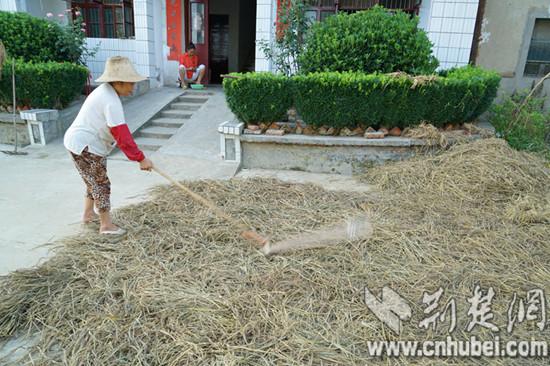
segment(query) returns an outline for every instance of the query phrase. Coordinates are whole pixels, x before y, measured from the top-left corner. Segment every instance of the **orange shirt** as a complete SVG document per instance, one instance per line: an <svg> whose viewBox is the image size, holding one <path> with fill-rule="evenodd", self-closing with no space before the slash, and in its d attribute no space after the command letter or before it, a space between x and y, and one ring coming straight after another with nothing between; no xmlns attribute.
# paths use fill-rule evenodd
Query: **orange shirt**
<svg viewBox="0 0 550 366"><path fill-rule="evenodd" d="M192 56L190 56L187 52L180 56L180 65L182 65L186 67L187 68L192 68L196 69L198 67L199 59L198 61L198 56L196 54ZM187 78L192 78L195 70L188 70L187 73Z"/></svg>

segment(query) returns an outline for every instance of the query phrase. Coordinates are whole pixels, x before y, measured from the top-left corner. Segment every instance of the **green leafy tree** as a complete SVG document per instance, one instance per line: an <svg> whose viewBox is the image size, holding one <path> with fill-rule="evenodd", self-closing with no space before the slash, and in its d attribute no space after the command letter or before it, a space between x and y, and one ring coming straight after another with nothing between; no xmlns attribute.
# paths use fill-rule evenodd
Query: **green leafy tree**
<svg viewBox="0 0 550 366"><path fill-rule="evenodd" d="M355 13L350 15L342 13L328 18L323 22L314 24L306 35L304 51L299 54L299 68L301 72L336 71L356 71L368 73L378 72L385 73L400 71L415 75L434 73L438 65L438 61L432 54L432 45L424 31L418 28L418 18L400 11L391 12L381 6L376 6L371 9Z"/></svg>
<svg viewBox="0 0 550 366"><path fill-rule="evenodd" d="M277 71L287 76L291 76L299 71L299 65L298 60L303 50L305 36L311 24L304 13L308 5L302 0L284 0L278 14L279 23L276 35L275 41L271 42L261 41L259 43L262 50L266 56L273 64Z"/></svg>

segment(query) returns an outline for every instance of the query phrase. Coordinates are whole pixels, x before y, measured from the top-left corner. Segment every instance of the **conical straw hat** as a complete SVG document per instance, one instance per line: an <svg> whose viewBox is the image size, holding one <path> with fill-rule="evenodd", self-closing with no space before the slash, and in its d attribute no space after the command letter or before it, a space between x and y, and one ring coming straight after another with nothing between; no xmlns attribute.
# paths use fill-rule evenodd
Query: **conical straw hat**
<svg viewBox="0 0 550 366"><path fill-rule="evenodd" d="M119 56L115 56L109 58L106 62L104 73L95 81L98 82L114 82L118 81L123 82L137 82L142 81L147 79L147 78L137 73L135 69L130 60L126 57Z"/></svg>

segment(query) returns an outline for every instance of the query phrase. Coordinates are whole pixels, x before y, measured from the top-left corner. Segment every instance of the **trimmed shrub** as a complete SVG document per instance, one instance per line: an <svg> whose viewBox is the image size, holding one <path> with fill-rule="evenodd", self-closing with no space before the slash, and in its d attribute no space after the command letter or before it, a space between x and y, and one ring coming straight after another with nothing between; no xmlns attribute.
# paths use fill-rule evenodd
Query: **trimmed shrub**
<svg viewBox="0 0 550 366"><path fill-rule="evenodd" d="M38 18L25 13L15 13L0 11L0 38L3 42L9 57L35 62L46 62L51 61L84 63L83 57L94 53L87 50L85 39L85 34L80 28L81 17L74 22L63 27L57 23Z"/></svg>
<svg viewBox="0 0 550 366"><path fill-rule="evenodd" d="M15 67L16 83L16 94L18 106L29 106L33 108L61 108L67 105L77 96L82 92L84 86L88 76L88 71L86 67L80 65L69 63L48 62L44 63L29 63L20 61L16 61ZM4 66L0 83L0 105L5 106L12 105L12 60L8 60Z"/></svg>
<svg viewBox="0 0 550 366"><path fill-rule="evenodd" d="M316 73L298 76L293 79L296 109L306 123L316 126L326 125L336 127L355 127L359 125L408 127L426 121L440 127L448 123L463 123L475 119L489 107L496 95L500 79L497 73L468 66L463 68L451 70L440 76L422 76L414 78L405 74L390 75L386 74L342 73Z"/></svg>
<svg viewBox="0 0 550 366"><path fill-rule="evenodd" d="M58 42L63 36L63 30L58 24L34 17L24 13L11 13L2 11L0 14L0 38L3 42L10 57L17 58L21 58L26 61L44 62L49 61L65 61L62 54L57 50Z"/></svg>
<svg viewBox="0 0 550 366"><path fill-rule="evenodd" d="M387 73L399 71L408 73L413 75L434 73L438 65L438 61L432 54L432 45L424 31L418 28L418 19L400 11L390 13L387 9L377 6L369 10L359 12L349 15L345 13L330 17L323 22L314 24L307 35L305 43L305 49L298 58L301 73L329 71L356 71L368 73L380 72Z"/></svg>
<svg viewBox="0 0 550 366"><path fill-rule="evenodd" d="M227 102L231 110L241 121L249 123L272 122L279 121L285 117L288 110L292 105L292 94L290 90L290 83L288 77L267 72L241 74L235 73L231 74L236 79L224 78L223 85Z"/></svg>

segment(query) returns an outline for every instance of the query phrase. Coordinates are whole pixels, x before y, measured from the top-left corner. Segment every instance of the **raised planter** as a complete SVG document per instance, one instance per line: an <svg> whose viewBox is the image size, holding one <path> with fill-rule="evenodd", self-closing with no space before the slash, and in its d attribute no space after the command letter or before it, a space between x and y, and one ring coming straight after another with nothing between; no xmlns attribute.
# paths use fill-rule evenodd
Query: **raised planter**
<svg viewBox="0 0 550 366"><path fill-rule="evenodd" d="M0 113L0 144L6 144L13 145L15 142L15 133L13 125L13 117L11 113ZM18 141L18 145L24 146L30 144L30 141L27 127L26 122L19 117L19 112L16 115L16 125Z"/></svg>
<svg viewBox="0 0 550 366"><path fill-rule="evenodd" d="M371 163L378 164L386 161L407 159L415 155L417 150L415 147L424 146L425 142L421 140L401 137L388 137L384 139L368 139L357 137L314 136L290 134L282 136L258 135L240 135L240 144L242 152L241 163L242 168L252 168L296 170L320 173L332 173L350 175L363 173Z"/></svg>
<svg viewBox="0 0 550 366"><path fill-rule="evenodd" d="M348 175L356 174L364 172L369 162L376 164L391 160L399 160L409 158L415 155L418 147L426 144L423 140L401 137L389 137L382 139L366 139L361 137L317 136L295 134L281 135L243 134L244 124L237 121L225 121L217 128L220 135L220 157L227 161L239 162L242 168L253 168L308 171L318 173L334 173Z"/></svg>
<svg viewBox="0 0 550 366"><path fill-rule="evenodd" d="M54 139L61 137L77 115L83 102L84 98L81 98L73 102L66 108L57 112L57 116L55 120L42 127L44 134L44 138L46 143ZM31 144L31 137L36 141L41 140L40 127L35 125L33 136L33 128L29 129L29 124L26 120L21 118L20 113L26 116L30 111L17 112L16 116L16 120L18 139L18 145L23 146ZM13 145L15 141L15 135L13 127L12 113L0 113L0 143Z"/></svg>
<svg viewBox="0 0 550 366"><path fill-rule="evenodd" d="M44 145L58 137L62 133L58 119L59 115L58 111L53 109L34 109L20 112L20 117L27 122L28 132L31 145Z"/></svg>

